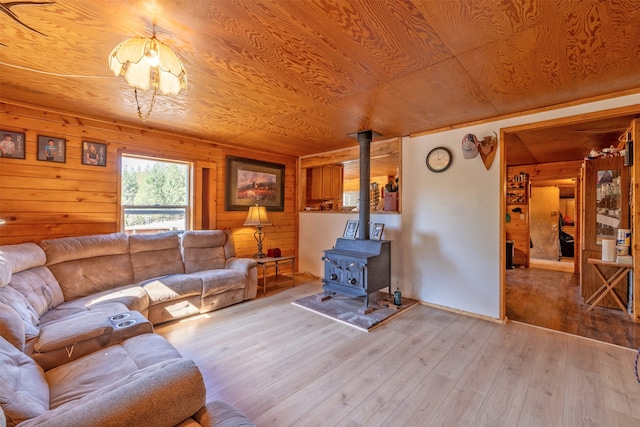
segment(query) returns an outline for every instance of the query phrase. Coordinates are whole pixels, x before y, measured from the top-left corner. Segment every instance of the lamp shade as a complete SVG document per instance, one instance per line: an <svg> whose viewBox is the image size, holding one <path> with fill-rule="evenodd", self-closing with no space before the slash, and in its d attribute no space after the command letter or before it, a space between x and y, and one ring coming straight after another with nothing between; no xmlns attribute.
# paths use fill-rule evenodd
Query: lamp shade
<svg viewBox="0 0 640 427"><path fill-rule="evenodd" d="M153 86L166 95L177 95L181 89L187 89L187 74L180 60L171 48L160 42L155 37L149 38L137 37L126 40L115 47L109 56L109 66L116 76L124 76L129 85L139 89L146 90Z"/></svg>
<svg viewBox="0 0 640 427"><path fill-rule="evenodd" d="M266 208L263 206L259 206L251 206L244 224L244 226L253 226L272 225L268 218Z"/></svg>

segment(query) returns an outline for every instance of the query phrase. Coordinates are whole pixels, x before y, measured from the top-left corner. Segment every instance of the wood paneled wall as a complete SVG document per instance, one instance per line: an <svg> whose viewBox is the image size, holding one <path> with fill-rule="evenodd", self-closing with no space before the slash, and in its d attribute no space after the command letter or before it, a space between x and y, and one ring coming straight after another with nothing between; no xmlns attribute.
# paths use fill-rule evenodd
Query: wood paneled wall
<svg viewBox="0 0 640 427"><path fill-rule="evenodd" d="M109 233L119 231L119 185L120 153L126 153L193 162L197 173L199 165L215 171L215 191L208 203L196 199L193 206L215 208L215 212L196 212L194 218L210 218L215 222L210 228L234 230L238 255L251 256L256 250L253 228L242 226L246 216L246 212L224 211L225 179L225 155L231 155L285 164L285 212L269 212L273 225L265 227L266 244L281 248L283 254L297 255L297 209L296 205L297 161L295 157L236 149L213 142L151 129L144 126L76 116L35 107L2 102L0 106L0 126L2 130L26 133L26 159L0 158L0 218L7 222L0 226L0 244L13 244L67 236ZM37 139L39 135L66 139L66 163L54 163L37 160ZM83 140L107 144L107 167L83 165L81 161L81 149ZM194 194L196 198L203 194L202 180L194 179Z"/></svg>

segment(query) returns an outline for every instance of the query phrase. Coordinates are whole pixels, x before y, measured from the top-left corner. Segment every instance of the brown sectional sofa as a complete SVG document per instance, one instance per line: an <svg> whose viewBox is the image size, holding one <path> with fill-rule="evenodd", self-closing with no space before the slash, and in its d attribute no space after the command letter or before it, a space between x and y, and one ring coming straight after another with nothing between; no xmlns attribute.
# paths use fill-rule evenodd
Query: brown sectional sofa
<svg viewBox="0 0 640 427"><path fill-rule="evenodd" d="M217 309L255 297L257 292L256 261L236 257L231 234L218 230L128 236L120 233L65 238L0 247L0 371L4 372L0 379L0 425L4 415L7 425L206 425L251 426L251 422L224 402L205 403L204 384L200 372L193 362L183 359L168 341L153 332L153 324Z"/></svg>

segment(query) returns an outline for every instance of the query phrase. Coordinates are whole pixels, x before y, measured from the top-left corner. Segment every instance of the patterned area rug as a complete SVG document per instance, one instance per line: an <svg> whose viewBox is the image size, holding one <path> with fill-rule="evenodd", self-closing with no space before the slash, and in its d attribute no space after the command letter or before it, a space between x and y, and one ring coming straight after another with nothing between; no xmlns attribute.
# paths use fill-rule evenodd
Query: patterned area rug
<svg viewBox="0 0 640 427"><path fill-rule="evenodd" d="M378 291L369 295L369 307L374 310L367 314L360 313L364 308L364 297L352 297L345 295L337 294L322 302L325 293L320 293L312 295L293 301L292 304L303 308L361 330L369 332L380 326L384 323L415 306L418 302L412 299L402 298L402 305L396 308L393 304L393 298L386 292Z"/></svg>

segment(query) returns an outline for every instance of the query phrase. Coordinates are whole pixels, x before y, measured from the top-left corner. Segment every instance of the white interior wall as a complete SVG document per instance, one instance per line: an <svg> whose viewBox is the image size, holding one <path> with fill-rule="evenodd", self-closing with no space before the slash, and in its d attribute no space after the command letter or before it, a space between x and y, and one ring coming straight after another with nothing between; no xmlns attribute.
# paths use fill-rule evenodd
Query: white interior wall
<svg viewBox="0 0 640 427"><path fill-rule="evenodd" d="M500 200L501 190L500 163L502 144L489 171L485 169L480 156L474 159L462 159L461 141L465 134L473 133L480 139L495 132L499 135L502 128L637 104L640 105L640 93L551 111L515 117L413 138L404 137L402 144L402 175L400 183L402 194L402 214L371 214L371 222L385 222L384 238L392 241L392 286L398 282L403 295L431 303L488 317L499 318L502 294L500 287ZM323 275L322 250L331 248L342 234L347 219L357 219L357 214L302 212L300 216L299 269L319 276ZM425 159L428 152L436 146L446 146L455 154L452 166L443 173L432 173L426 168Z"/></svg>

